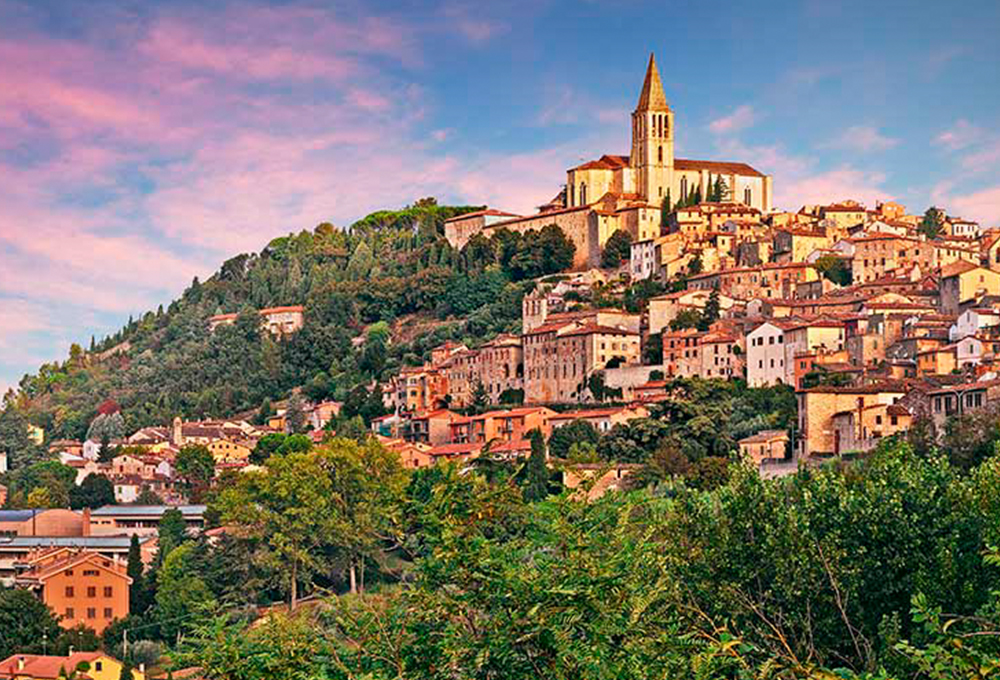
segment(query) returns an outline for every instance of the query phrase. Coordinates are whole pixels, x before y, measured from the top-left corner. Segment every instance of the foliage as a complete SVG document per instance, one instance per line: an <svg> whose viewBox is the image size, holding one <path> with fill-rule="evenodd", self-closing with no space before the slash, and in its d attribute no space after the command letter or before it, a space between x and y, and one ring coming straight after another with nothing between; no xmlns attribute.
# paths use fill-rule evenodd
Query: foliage
<svg viewBox="0 0 1000 680"><path fill-rule="evenodd" d="M180 509L176 508L170 508L163 513L158 524L158 560L161 564L174 549L182 545L187 539L187 529L186 522Z"/></svg>
<svg viewBox="0 0 1000 680"><path fill-rule="evenodd" d="M571 445L585 442L595 446L600 438L599 432L589 421L578 419L554 429L548 440L548 446L549 454L555 458L567 458Z"/></svg>
<svg viewBox="0 0 1000 680"><path fill-rule="evenodd" d="M184 482L188 489L192 500L196 502L200 500L214 477L215 467L214 457L207 447L199 444L182 446L176 457L175 464L176 475Z"/></svg>
<svg viewBox="0 0 1000 680"><path fill-rule="evenodd" d="M94 509L106 505L111 505L115 503L114 487L111 481L103 475L92 473L87 475L79 485L72 488L69 493L69 503L71 508L75 510L86 508Z"/></svg>
<svg viewBox="0 0 1000 680"><path fill-rule="evenodd" d="M41 653L46 640L51 644L55 643L62 632L52 611L31 592L23 589L7 589L0 587L0 657L6 658L18 652L29 653Z"/></svg>
<svg viewBox="0 0 1000 680"><path fill-rule="evenodd" d="M944 211L934 205L926 210L922 219L917 228L918 233L922 234L930 239L937 238L943 230L946 217Z"/></svg>
<svg viewBox="0 0 1000 680"><path fill-rule="evenodd" d="M849 259L835 256L836 255L822 255L813 265L817 272L830 281L841 286L849 286L852 282L852 271Z"/></svg>
<svg viewBox="0 0 1000 680"><path fill-rule="evenodd" d="M629 261L631 253L632 236L627 230L618 229L606 240L601 256L601 268L614 269Z"/></svg>
<svg viewBox="0 0 1000 680"><path fill-rule="evenodd" d="M531 451L524 469L523 494L526 502L533 502L545 499L548 495L549 472L546 463L546 448L544 436L540 430L536 428L528 432L531 445Z"/></svg>

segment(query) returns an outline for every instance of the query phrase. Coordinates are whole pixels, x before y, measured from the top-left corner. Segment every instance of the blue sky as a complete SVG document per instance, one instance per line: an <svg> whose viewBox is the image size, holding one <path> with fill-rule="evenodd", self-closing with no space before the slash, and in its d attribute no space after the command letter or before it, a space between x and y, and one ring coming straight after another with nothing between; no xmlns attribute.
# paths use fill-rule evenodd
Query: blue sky
<svg viewBox="0 0 1000 680"><path fill-rule="evenodd" d="M113 331L129 317L174 298L195 275L205 277L232 254L259 249L274 236L329 220L342 226L374 209L403 205L422 196L526 211L557 193L565 168L603 153L627 153L629 122L649 53L654 50L676 119L678 157L747 161L774 177L777 206L793 210L807 202L895 198L918 212L933 203L991 226L1000 225L1000 41L1000 3L825 2L723 3L661 2L362 3L298 2L57 2L0 0L0 388L42 363L66 357L69 344Z"/></svg>

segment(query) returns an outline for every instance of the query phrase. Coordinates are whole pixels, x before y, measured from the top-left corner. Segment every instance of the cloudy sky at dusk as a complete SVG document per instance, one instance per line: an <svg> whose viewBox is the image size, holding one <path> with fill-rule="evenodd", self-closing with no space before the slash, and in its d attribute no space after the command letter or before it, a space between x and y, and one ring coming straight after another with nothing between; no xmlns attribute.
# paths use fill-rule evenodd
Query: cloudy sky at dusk
<svg viewBox="0 0 1000 680"><path fill-rule="evenodd" d="M377 208L400 206L422 196L524 211L556 194L567 167L604 153L627 153L629 122L650 50L655 51L676 121L679 157L746 161L773 175L777 206L796 210L802 203L851 197L871 202L892 197L921 212L930 202L992 226L1000 225L1000 40L1000 2L931 3L822 1L737 3L647 2L372 3L332 2L171 2L0 0L0 388L43 362L65 358L69 344L113 331L129 317L174 298L196 276L206 277L229 255L262 248L272 237L327 221L343 226Z"/></svg>

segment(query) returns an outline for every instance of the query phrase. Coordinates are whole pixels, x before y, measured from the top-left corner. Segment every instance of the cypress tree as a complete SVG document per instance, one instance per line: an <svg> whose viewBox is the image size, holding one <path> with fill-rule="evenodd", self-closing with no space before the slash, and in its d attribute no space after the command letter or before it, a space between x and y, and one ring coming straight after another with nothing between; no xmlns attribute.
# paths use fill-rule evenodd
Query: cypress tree
<svg viewBox="0 0 1000 680"><path fill-rule="evenodd" d="M533 502L543 500L548 496L548 470L546 465L545 446L545 440L540 430L536 428L529 433L529 439L531 443L531 453L526 465L525 480L523 491L523 497L526 502Z"/></svg>
<svg viewBox="0 0 1000 680"><path fill-rule="evenodd" d="M129 611L134 614L140 614L143 608L144 577L143 576L144 567L141 558L140 546L137 535L132 535L127 560L127 568L126 573L132 580L129 593Z"/></svg>

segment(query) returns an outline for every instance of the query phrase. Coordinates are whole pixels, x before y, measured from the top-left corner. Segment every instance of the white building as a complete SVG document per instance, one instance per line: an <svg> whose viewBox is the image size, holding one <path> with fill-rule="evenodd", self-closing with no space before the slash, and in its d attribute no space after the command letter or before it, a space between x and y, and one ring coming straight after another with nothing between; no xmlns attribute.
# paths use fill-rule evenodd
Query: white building
<svg viewBox="0 0 1000 680"><path fill-rule="evenodd" d="M1000 312L987 308L971 308L960 314L949 330L949 339L953 342L969 336L976 335L983 329L1000 325Z"/></svg>
<svg viewBox="0 0 1000 680"><path fill-rule="evenodd" d="M786 383L785 352L784 346L785 340L785 329L777 322L765 322L758 326L746 336L746 358L747 384L753 388Z"/></svg>

